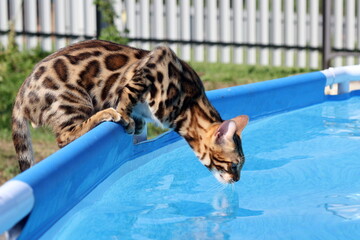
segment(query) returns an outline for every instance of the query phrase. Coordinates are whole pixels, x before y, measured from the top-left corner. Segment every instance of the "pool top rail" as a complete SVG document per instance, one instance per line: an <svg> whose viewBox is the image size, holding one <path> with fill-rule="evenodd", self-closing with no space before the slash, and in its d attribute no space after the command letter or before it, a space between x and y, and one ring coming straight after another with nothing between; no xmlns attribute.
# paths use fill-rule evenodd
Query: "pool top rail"
<svg viewBox="0 0 360 240"><path fill-rule="evenodd" d="M327 81L326 82L326 86L330 86L334 84L338 84L338 94L345 94L350 92L349 83L352 81L359 81L360 79L360 65L353 65L351 66L346 66L333 68L331 67L325 70L321 71L326 77Z"/></svg>

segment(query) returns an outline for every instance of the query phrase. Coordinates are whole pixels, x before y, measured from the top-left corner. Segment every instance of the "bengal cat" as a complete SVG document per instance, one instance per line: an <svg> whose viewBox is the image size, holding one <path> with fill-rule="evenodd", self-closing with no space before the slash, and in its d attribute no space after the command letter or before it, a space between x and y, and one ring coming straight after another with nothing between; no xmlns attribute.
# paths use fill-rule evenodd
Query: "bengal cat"
<svg viewBox="0 0 360 240"><path fill-rule="evenodd" d="M138 134L142 131L146 119L151 119L161 125L172 129L184 137L202 163L211 171L220 182L231 183L239 180L241 169L245 160L240 139L241 133L248 121L248 117L244 115L226 121L222 120L219 114L211 104L205 94L203 85L195 71L187 64L178 58L170 48L164 46L160 46L151 51L147 51L105 41L91 40L78 43L64 48L50 55L37 64L30 75L21 86L14 105L12 119L13 140L21 171L26 170L34 164L32 145L29 133L28 122L34 127L41 126L49 126L56 135L58 146L63 147L73 141L104 121L119 122L129 134Z"/></svg>

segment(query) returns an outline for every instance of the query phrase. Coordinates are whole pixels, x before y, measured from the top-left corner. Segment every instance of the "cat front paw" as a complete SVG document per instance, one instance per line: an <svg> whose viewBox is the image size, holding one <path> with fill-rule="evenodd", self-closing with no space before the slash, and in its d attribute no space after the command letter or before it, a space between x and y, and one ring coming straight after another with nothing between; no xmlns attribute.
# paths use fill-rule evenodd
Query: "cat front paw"
<svg viewBox="0 0 360 240"><path fill-rule="evenodd" d="M130 117L126 118L123 118L119 121L122 126L124 127L125 131L129 134L134 134L135 132L135 121Z"/></svg>
<svg viewBox="0 0 360 240"><path fill-rule="evenodd" d="M97 113L98 120L96 121L100 122L109 121L118 122L120 121L122 117L120 113L119 113L113 108L110 108L103 110Z"/></svg>

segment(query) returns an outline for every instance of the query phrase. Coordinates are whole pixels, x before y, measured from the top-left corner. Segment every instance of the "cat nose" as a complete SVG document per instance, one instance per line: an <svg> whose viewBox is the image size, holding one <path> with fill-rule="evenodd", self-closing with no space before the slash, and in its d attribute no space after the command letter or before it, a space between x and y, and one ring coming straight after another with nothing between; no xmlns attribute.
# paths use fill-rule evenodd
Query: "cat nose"
<svg viewBox="0 0 360 240"><path fill-rule="evenodd" d="M237 164L233 163L232 162L231 167L232 172L235 172L233 173L237 172Z"/></svg>
<svg viewBox="0 0 360 240"><path fill-rule="evenodd" d="M234 182L235 182L239 181L240 177L240 174L238 170L238 165L234 163L233 162L231 166L232 172L232 178Z"/></svg>
<svg viewBox="0 0 360 240"><path fill-rule="evenodd" d="M236 182L240 180L240 174L236 173L234 173L233 176L233 181Z"/></svg>

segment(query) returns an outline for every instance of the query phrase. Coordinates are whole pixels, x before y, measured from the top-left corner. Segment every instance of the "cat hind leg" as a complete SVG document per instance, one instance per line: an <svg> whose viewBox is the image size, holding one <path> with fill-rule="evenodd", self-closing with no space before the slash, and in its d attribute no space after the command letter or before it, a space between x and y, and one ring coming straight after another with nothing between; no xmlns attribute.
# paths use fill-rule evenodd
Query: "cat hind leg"
<svg viewBox="0 0 360 240"><path fill-rule="evenodd" d="M142 118L137 117L133 117L133 119L135 123L135 130L134 134L137 135L141 134L143 131L145 127L146 123L146 121Z"/></svg>

